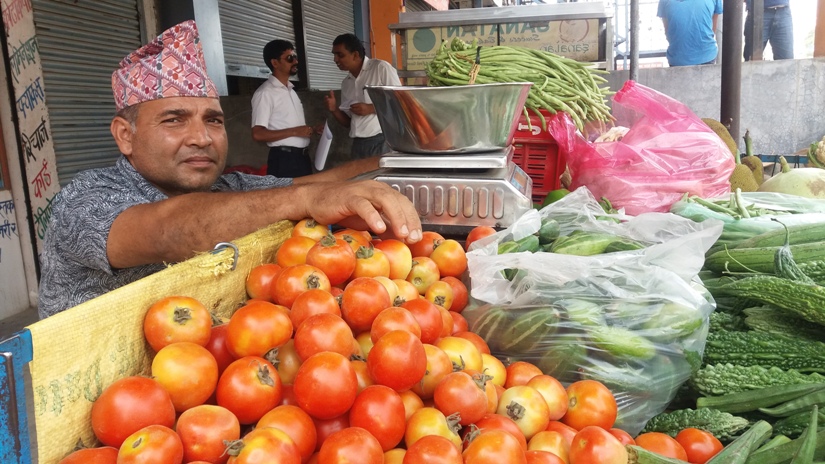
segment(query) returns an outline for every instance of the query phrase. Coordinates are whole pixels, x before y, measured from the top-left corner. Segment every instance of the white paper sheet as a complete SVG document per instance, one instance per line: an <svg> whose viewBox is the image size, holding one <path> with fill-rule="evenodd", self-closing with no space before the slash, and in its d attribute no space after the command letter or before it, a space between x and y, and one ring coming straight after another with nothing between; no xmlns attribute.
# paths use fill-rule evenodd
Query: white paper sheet
<svg viewBox="0 0 825 464"><path fill-rule="evenodd" d="M324 168L331 144L332 138L332 133L327 123L326 122L318 143L315 154L315 167L318 171L322 171Z"/></svg>

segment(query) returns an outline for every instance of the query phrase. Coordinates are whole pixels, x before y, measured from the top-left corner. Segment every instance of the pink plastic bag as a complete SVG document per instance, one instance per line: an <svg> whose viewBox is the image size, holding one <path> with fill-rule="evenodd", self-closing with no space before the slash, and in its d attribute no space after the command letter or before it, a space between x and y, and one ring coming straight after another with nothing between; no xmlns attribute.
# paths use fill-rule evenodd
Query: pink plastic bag
<svg viewBox="0 0 825 464"><path fill-rule="evenodd" d="M548 129L558 144L560 155L566 157L572 180L570 191L585 185L596 198L606 197L617 208L624 208L627 214L636 215L646 212L665 212L686 193L707 198L723 195L730 191L729 179L735 165L735 160L722 140L685 105L667 96L633 81L627 81L624 86L613 98L613 113L619 125L631 127L621 141L591 143L582 136L567 114L560 112L548 120Z"/></svg>

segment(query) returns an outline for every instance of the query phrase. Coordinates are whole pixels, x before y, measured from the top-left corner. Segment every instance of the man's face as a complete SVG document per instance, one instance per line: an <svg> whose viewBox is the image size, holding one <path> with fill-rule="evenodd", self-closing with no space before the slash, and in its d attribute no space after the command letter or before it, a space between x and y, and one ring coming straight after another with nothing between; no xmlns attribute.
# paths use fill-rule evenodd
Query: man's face
<svg viewBox="0 0 825 464"><path fill-rule="evenodd" d="M275 74L279 69L282 73L286 73L289 75L296 75L298 72L298 56L295 51L290 49L283 52L277 60L275 60L273 72Z"/></svg>
<svg viewBox="0 0 825 464"><path fill-rule="evenodd" d="M334 61L339 69L345 71L351 71L357 69L360 63L358 52L349 52L343 44L333 45L332 53Z"/></svg>
<svg viewBox="0 0 825 464"><path fill-rule="evenodd" d="M228 146L223 114L218 100L213 98L185 97L171 97L140 103L133 133L128 122L121 118L116 118L112 125L112 132L122 152L141 175L169 196L208 190L222 173L225 165Z"/></svg>

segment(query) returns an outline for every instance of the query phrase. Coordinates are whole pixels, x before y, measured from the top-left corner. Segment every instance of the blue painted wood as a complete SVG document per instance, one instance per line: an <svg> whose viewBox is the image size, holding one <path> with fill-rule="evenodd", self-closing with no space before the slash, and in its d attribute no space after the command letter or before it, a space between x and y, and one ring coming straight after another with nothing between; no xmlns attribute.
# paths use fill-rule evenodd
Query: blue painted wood
<svg viewBox="0 0 825 464"><path fill-rule="evenodd" d="M31 445L28 433L28 421L26 403L26 392L24 378L24 366L32 360L32 346L31 335L28 330L23 330L0 342L0 352L4 365L0 372L0 462L7 464L31 464Z"/></svg>

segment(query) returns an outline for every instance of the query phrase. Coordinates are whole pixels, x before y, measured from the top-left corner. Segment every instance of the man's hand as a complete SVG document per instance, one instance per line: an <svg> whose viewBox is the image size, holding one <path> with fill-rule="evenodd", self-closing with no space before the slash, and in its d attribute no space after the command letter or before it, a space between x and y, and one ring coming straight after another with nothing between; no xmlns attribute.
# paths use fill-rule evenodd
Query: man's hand
<svg viewBox="0 0 825 464"><path fill-rule="evenodd" d="M294 128L296 138L297 137L311 137L314 130L312 126L298 126Z"/></svg>
<svg viewBox="0 0 825 464"><path fill-rule="evenodd" d="M417 211L408 198L385 183L371 180L328 183L313 183L301 184L299 198L303 198L306 210L305 217L311 217L322 224L337 224L359 230L370 230L377 234L392 233L395 237L408 243L418 242L422 236L421 224Z"/></svg>
<svg viewBox="0 0 825 464"><path fill-rule="evenodd" d="M328 111L333 112L334 112L338 109L337 104L336 98L333 90L330 90L328 95L325 95L324 99L327 107Z"/></svg>
<svg viewBox="0 0 825 464"><path fill-rule="evenodd" d="M356 115L364 116L375 113L374 105L366 103L355 103L351 105L351 112Z"/></svg>

